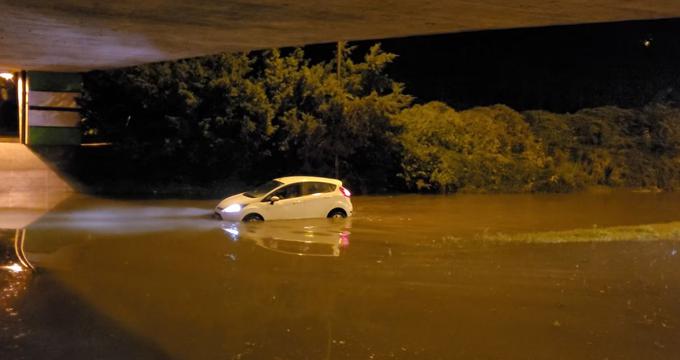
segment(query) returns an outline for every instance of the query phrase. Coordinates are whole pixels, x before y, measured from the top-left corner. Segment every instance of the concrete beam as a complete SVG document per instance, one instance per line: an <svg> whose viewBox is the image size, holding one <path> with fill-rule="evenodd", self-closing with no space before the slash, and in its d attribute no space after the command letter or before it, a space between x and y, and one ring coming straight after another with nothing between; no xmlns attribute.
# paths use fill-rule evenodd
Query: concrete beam
<svg viewBox="0 0 680 360"><path fill-rule="evenodd" d="M358 40L477 30L676 17L680 17L680 0L565 0L557 1L535 0L397 0L251 0L229 1L197 0L124 0L110 1L84 0L21 0L0 0L0 69L75 71L126 66L149 62L211 54L346 40Z"/></svg>

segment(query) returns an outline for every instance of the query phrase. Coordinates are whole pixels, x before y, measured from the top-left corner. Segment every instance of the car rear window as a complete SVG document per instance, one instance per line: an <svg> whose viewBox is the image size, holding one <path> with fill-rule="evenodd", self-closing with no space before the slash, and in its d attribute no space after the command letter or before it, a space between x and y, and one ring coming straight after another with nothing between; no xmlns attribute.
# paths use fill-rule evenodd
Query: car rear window
<svg viewBox="0 0 680 360"><path fill-rule="evenodd" d="M320 193L326 193L334 191L336 189L336 185L328 183L318 182L306 182L302 184L302 195L310 195Z"/></svg>

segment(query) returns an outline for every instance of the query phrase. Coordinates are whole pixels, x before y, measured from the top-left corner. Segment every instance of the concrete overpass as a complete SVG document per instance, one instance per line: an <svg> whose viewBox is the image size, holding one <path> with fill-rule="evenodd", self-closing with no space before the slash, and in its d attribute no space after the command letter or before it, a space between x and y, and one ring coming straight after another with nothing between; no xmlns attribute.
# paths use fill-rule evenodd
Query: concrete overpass
<svg viewBox="0 0 680 360"><path fill-rule="evenodd" d="M98 1L94 0L0 0L0 70L20 70L76 71L127 66L150 62L218 53L348 40L368 39L479 30L584 23L680 17L680 1L674 0L323 0L145 0Z"/></svg>

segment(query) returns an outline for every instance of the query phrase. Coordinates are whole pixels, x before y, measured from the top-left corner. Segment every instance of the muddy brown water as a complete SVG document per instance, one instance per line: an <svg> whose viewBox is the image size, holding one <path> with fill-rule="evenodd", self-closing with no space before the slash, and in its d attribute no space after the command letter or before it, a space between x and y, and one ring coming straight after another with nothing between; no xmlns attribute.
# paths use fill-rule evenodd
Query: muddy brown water
<svg viewBox="0 0 680 360"><path fill-rule="evenodd" d="M354 197L355 217L341 221L317 220L285 221L249 225L226 223L207 219L216 201L116 201L79 196L71 198L23 230L0 231L0 292L0 359L476 359L678 359L680 346L680 239L653 241L555 243L497 242L485 240L484 234L531 232L680 221L680 194L643 194L617 192L601 194ZM14 243L22 238L22 253L35 271L7 266L20 263Z"/></svg>

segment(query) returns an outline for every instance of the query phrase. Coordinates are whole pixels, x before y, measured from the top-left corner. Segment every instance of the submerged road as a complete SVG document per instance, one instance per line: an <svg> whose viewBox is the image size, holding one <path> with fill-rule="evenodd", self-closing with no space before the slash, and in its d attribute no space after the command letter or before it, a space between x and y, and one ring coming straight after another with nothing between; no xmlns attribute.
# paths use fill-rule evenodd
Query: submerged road
<svg viewBox="0 0 680 360"><path fill-rule="evenodd" d="M25 229L0 231L0 340L0 359L66 358L239 359L675 359L680 351L680 232L672 222L680 221L680 194L643 194L617 192L604 194L354 197L356 217L341 221L311 220L234 224L207 219L216 201L117 201L74 196ZM17 265L15 239L22 239L21 252L36 271Z"/></svg>

